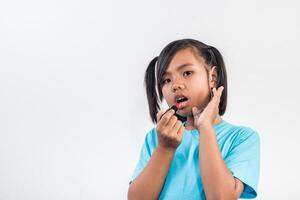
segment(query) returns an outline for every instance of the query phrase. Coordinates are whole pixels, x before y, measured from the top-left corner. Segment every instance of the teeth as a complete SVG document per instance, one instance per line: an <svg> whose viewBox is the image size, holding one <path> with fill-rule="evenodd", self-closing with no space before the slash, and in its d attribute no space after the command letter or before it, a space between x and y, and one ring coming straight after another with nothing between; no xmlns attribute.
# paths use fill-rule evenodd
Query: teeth
<svg viewBox="0 0 300 200"><path fill-rule="evenodd" d="M179 98L178 98L177 102L179 103L184 101L188 99L185 97L181 97Z"/></svg>

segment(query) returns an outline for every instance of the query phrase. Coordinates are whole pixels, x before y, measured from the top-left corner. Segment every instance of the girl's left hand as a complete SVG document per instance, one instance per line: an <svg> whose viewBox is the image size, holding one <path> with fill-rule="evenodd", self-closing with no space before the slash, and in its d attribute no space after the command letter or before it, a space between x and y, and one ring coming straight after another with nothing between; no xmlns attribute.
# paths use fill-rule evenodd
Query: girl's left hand
<svg viewBox="0 0 300 200"><path fill-rule="evenodd" d="M212 127L217 116L219 112L219 106L220 100L224 87L222 86L218 88L218 90L215 88L212 89L213 95L212 99L210 101L204 109L200 110L196 107L194 107L193 106L192 111L194 118L194 126L199 129L203 127Z"/></svg>

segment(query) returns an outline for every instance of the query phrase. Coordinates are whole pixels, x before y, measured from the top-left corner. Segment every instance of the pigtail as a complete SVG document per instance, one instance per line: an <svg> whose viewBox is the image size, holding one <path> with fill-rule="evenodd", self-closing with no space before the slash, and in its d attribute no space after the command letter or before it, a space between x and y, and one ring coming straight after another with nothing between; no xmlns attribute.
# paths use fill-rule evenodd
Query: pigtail
<svg viewBox="0 0 300 200"><path fill-rule="evenodd" d="M149 109L151 120L155 123L157 122L156 115L160 107L158 103L158 96L156 90L156 85L155 68L158 57L155 57L149 64L146 70L144 81L144 82L146 89L147 97L148 101Z"/></svg>
<svg viewBox="0 0 300 200"><path fill-rule="evenodd" d="M224 91L223 89L222 95L220 99L219 110L219 114L222 116L225 112L227 104L227 90L228 92L227 83L227 75L224 61L222 56L218 49L217 49L214 47L210 46L208 49L209 52L211 56L211 63L212 65L217 67L218 78L217 80L216 87L224 86Z"/></svg>

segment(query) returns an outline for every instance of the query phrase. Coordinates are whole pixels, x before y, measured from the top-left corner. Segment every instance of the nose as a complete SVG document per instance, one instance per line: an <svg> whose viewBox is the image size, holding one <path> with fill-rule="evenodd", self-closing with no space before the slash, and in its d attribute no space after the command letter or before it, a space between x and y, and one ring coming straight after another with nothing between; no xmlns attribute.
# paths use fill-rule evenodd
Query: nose
<svg viewBox="0 0 300 200"><path fill-rule="evenodd" d="M174 92L176 92L176 90L183 89L185 88L184 84L180 83L182 84L179 84L175 83L174 85L173 83L172 90Z"/></svg>

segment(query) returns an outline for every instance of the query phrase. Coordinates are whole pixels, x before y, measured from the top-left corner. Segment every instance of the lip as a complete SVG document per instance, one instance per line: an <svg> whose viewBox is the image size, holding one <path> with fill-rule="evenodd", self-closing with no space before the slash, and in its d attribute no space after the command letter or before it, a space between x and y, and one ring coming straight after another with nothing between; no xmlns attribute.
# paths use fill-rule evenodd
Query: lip
<svg viewBox="0 0 300 200"><path fill-rule="evenodd" d="M189 100L186 101L178 103L178 109L180 110L187 106L187 105L189 102Z"/></svg>
<svg viewBox="0 0 300 200"><path fill-rule="evenodd" d="M188 99L189 98L185 95L183 94L179 94L175 96L174 100L177 104L178 99L182 97L184 97Z"/></svg>

